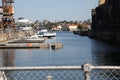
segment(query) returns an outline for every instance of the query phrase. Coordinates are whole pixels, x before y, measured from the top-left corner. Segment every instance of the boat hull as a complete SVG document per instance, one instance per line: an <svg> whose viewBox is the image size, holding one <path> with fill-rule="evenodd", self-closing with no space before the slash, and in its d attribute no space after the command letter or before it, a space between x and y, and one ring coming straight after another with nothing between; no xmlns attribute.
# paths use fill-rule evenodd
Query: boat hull
<svg viewBox="0 0 120 80"><path fill-rule="evenodd" d="M56 33L54 32L46 32L48 33L44 33L43 36L46 37L55 37L56 35Z"/></svg>
<svg viewBox="0 0 120 80"><path fill-rule="evenodd" d="M56 36L56 32L44 31L40 31L36 34L40 37L55 37Z"/></svg>

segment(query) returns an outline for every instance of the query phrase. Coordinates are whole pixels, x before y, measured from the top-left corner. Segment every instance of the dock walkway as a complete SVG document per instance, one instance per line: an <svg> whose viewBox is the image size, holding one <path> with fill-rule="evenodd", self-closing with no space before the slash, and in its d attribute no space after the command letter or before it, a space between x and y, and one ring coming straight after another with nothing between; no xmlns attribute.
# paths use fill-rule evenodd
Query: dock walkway
<svg viewBox="0 0 120 80"><path fill-rule="evenodd" d="M31 49L38 48L43 48L50 49L48 48L54 49L58 49L63 48L63 44L59 43L52 44L46 43L39 41L23 41L20 39L13 39L15 40L3 41L5 42L0 42L0 49L26 49L33 48Z"/></svg>

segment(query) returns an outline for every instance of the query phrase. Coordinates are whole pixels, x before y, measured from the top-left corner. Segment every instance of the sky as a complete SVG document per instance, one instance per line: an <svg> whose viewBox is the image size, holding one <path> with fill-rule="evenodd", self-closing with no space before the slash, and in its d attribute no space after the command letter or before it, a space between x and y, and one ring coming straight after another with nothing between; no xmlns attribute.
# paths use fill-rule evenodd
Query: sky
<svg viewBox="0 0 120 80"><path fill-rule="evenodd" d="M23 17L33 21L37 20L44 21L42 20L56 21L54 20L61 21L65 20L70 21L83 21L91 18L91 9L93 9L98 6L98 0L15 0L14 7L15 5L15 19L18 19L19 17Z"/></svg>

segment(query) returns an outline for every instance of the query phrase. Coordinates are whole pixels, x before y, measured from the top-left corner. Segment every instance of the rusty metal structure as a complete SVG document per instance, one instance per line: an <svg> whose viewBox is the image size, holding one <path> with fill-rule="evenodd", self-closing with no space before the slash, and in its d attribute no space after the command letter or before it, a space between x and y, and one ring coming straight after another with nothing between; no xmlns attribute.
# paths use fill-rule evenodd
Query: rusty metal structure
<svg viewBox="0 0 120 80"><path fill-rule="evenodd" d="M14 16L14 5L13 7L14 0L2 0L2 6L1 7L3 11L2 12L2 19L1 28L3 32L5 32L9 33L14 32L15 26L15 20L13 14Z"/></svg>

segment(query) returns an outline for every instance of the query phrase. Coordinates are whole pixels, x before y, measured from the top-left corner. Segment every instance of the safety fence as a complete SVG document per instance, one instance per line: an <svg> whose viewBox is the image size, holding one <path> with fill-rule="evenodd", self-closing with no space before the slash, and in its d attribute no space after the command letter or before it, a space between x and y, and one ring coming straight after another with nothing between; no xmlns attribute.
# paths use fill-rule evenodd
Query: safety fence
<svg viewBox="0 0 120 80"><path fill-rule="evenodd" d="M85 64L81 66L45 66L29 67L0 67L0 80L120 80L120 66L94 66L88 63L86 64Z"/></svg>

